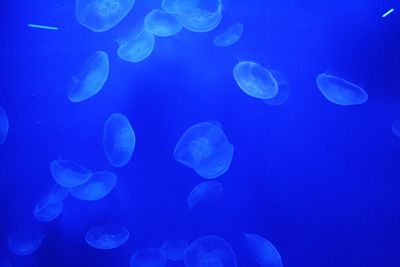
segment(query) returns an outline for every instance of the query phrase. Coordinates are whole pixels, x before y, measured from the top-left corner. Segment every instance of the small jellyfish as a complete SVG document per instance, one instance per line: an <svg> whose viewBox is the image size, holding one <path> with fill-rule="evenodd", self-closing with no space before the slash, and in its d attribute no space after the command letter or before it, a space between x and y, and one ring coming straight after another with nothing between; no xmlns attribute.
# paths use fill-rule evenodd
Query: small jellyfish
<svg viewBox="0 0 400 267"><path fill-rule="evenodd" d="M129 238L130 234L129 230L123 227L115 225L108 225L106 226L100 226L90 229L87 233L85 237L87 244L97 249L113 249L118 247L124 244Z"/></svg>
<svg viewBox="0 0 400 267"><path fill-rule="evenodd" d="M217 236L204 236L194 241L185 251L184 260L185 267L237 267L236 256L230 244L223 239Z"/></svg>
<svg viewBox="0 0 400 267"><path fill-rule="evenodd" d="M187 247L188 247L188 243L184 241L180 240L166 240L168 241L164 241L160 248L161 253L169 260L172 261L182 261L184 257L184 252Z"/></svg>
<svg viewBox="0 0 400 267"><path fill-rule="evenodd" d="M167 12L174 14L177 13L178 9L177 10L177 5L176 1L178 0L162 0L161 7L161 8Z"/></svg>
<svg viewBox="0 0 400 267"><path fill-rule="evenodd" d="M7 137L9 129L9 122L8 117L4 109L0 106L0 145L2 145L5 141Z"/></svg>
<svg viewBox="0 0 400 267"><path fill-rule="evenodd" d="M68 97L71 102L81 102L86 100L92 97L98 93L103 87L108 78L109 72L109 59L107 53L102 51L97 51L85 64L78 76L73 78L73 85L68 94Z"/></svg>
<svg viewBox="0 0 400 267"><path fill-rule="evenodd" d="M247 95L260 99L268 99L272 98L276 96L278 92L278 84L276 80L271 73L266 69L257 63L248 61L244 61L239 63L234 67L233 71L233 75L238 85Z"/></svg>
<svg viewBox="0 0 400 267"><path fill-rule="evenodd" d="M118 113L114 113L105 121L104 127L103 144L105 153L110 163L115 167L122 167L126 165L130 160L132 156L135 147L136 141L136 137L131 125L127 117L122 114Z"/></svg>
<svg viewBox="0 0 400 267"><path fill-rule="evenodd" d="M392 131L395 136L399 138L400 138L400 119L397 119L397 120L393 122L392 127Z"/></svg>
<svg viewBox="0 0 400 267"><path fill-rule="evenodd" d="M209 182L204 182L197 185L192 189L187 199L187 204L189 208L192 208L201 202L204 202L210 200L214 198L223 191L223 187L222 186L219 182L215 181L211 181Z"/></svg>
<svg viewBox="0 0 400 267"><path fill-rule="evenodd" d="M81 24L85 27L95 32L104 32L114 27L122 21L128 14L131 10L136 0L76 0L75 10L75 14L78 21Z"/></svg>
<svg viewBox="0 0 400 267"><path fill-rule="evenodd" d="M347 106L348 105L357 105L365 103L368 99L368 93L360 87L343 79L323 73L317 76L316 81L318 87L321 92L327 100L335 104Z"/></svg>
<svg viewBox="0 0 400 267"><path fill-rule="evenodd" d="M93 173L91 179L85 183L79 186L75 187L71 189L71 194L74 198L88 201L92 201L99 200L107 196L112 190L115 186L117 181L117 177L114 173L107 171L102 171L100 172Z"/></svg>
<svg viewBox="0 0 400 267"><path fill-rule="evenodd" d="M261 267L282 267L283 265L281 257L278 251L272 243L266 239L256 234L252 234L244 233L245 243L248 249L250 254Z"/></svg>
<svg viewBox="0 0 400 267"><path fill-rule="evenodd" d="M8 246L10 250L14 253L18 255L28 255L34 253L40 246L45 236L44 234L38 231L24 230L22 230L9 235L8 240Z"/></svg>
<svg viewBox="0 0 400 267"><path fill-rule="evenodd" d="M213 42L215 46L222 47L224 47L232 45L236 43L240 39L242 35L244 30L244 26L240 23L236 23L231 26L225 31L221 34L216 37Z"/></svg>
<svg viewBox="0 0 400 267"><path fill-rule="evenodd" d="M91 178L92 172L84 167L74 162L67 160L55 160L50 163L50 170L53 177L58 184L63 187L70 188L81 185L85 183Z"/></svg>
<svg viewBox="0 0 400 267"><path fill-rule="evenodd" d="M144 60L150 56L154 49L155 43L155 38L153 34L148 31L143 29L139 32L130 34L127 38L122 39L118 41L119 45L117 52L118 57L123 60L130 62L139 62Z"/></svg>
<svg viewBox="0 0 400 267"><path fill-rule="evenodd" d="M62 206L62 201L53 201L53 199L48 197L44 197L37 203L35 207L33 212L34 216L37 220L45 222L49 222L57 218L62 212L63 204Z"/></svg>
<svg viewBox="0 0 400 267"><path fill-rule="evenodd" d="M203 122L190 127L182 136L175 147L174 154L174 158L179 162L190 168L192 168L201 176L208 179L213 179L225 173L229 168L233 155L234 149L233 145L229 142L226 136L222 130L217 124L209 122Z"/></svg>
<svg viewBox="0 0 400 267"><path fill-rule="evenodd" d="M148 249L143 249L139 250L132 255L130 259L130 267L164 267L166 264L167 260L165 256L157 249L150 248Z"/></svg>
<svg viewBox="0 0 400 267"><path fill-rule="evenodd" d="M0 256L0 267L11 267L11 265L10 261L6 258L4 258Z"/></svg>
<svg viewBox="0 0 400 267"><path fill-rule="evenodd" d="M182 26L179 21L176 15L160 10L153 10L147 14L144 20L144 25L148 31L156 36L161 37L169 37L174 35L178 33L182 30Z"/></svg>

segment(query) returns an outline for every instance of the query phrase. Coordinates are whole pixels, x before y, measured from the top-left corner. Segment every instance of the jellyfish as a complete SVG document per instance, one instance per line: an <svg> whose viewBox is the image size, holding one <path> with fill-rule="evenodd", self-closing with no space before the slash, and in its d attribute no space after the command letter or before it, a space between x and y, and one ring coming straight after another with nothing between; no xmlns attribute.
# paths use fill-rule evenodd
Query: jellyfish
<svg viewBox="0 0 400 267"><path fill-rule="evenodd" d="M57 184L55 184L49 193L47 197L49 201L54 202L62 201L68 196L70 192L70 188L63 187Z"/></svg>
<svg viewBox="0 0 400 267"><path fill-rule="evenodd" d="M107 225L105 226L101 226L95 227L89 230L86 234L85 238L88 245L94 248L98 249L102 249L104 250L117 248L127 242L128 238L129 240L130 233L128 229L124 227L115 225Z"/></svg>
<svg viewBox="0 0 400 267"><path fill-rule="evenodd" d="M174 35L178 33L182 30L182 26L179 21L176 15L160 10L153 10L147 14L144 20L144 24L147 30L156 36L161 37L169 37Z"/></svg>
<svg viewBox="0 0 400 267"><path fill-rule="evenodd" d="M8 117L4 109L0 106L0 145L2 145L5 141L7 137L9 129L9 122Z"/></svg>
<svg viewBox="0 0 400 267"><path fill-rule="evenodd" d="M136 141L136 137L131 125L127 117L122 114L118 113L113 113L106 121L104 127L103 144L105 153L110 163L115 167L122 167L126 165L130 160L132 156L135 147Z"/></svg>
<svg viewBox="0 0 400 267"><path fill-rule="evenodd" d="M16 232L9 235L8 240L8 246L11 251L16 254L25 256L33 253L39 248L45 236L44 234L38 231L34 230L23 230Z"/></svg>
<svg viewBox="0 0 400 267"><path fill-rule="evenodd" d="M225 31L221 34L216 37L215 38L213 42L215 46L222 47L224 47L232 45L236 43L240 39L242 35L244 30L244 26L240 23L236 23L231 26Z"/></svg>
<svg viewBox="0 0 400 267"><path fill-rule="evenodd" d="M397 120L393 122L392 127L392 131L395 136L399 138L400 138L400 119L397 119Z"/></svg>
<svg viewBox="0 0 400 267"><path fill-rule="evenodd" d="M219 182L215 181L210 181L208 182L204 182L197 185L192 189L187 199L187 204L189 208L192 208L201 202L204 202L214 198L219 194L222 192L223 188L221 184Z"/></svg>
<svg viewBox="0 0 400 267"><path fill-rule="evenodd" d="M55 160L50 163L50 170L53 177L58 184L63 187L70 188L81 185L85 183L91 178L92 172L84 167L72 161L66 160Z"/></svg>
<svg viewBox="0 0 400 267"><path fill-rule="evenodd" d="M130 62L139 62L144 60L150 56L154 49L155 43L155 38L153 34L143 28L140 32L132 33L126 38L118 41L119 45L117 52L118 57L123 60Z"/></svg>
<svg viewBox="0 0 400 267"><path fill-rule="evenodd" d="M177 7L176 1L178 0L162 0L161 7L164 11L174 14L178 12Z"/></svg>
<svg viewBox="0 0 400 267"><path fill-rule="evenodd" d="M85 64L83 68L78 75L78 76L73 78L73 85L68 94L68 97L71 102L81 102L86 100L92 97L98 93L103 87L108 78L109 72L109 59L107 53L102 51L97 51Z"/></svg>
<svg viewBox="0 0 400 267"><path fill-rule="evenodd" d="M75 10L75 14L77 19L80 24L89 29L95 32L104 32L114 27L122 21L128 14L131 10L136 0L76 0Z"/></svg>
<svg viewBox="0 0 400 267"><path fill-rule="evenodd" d="M272 98L268 99L264 99L263 102L271 106L278 106L283 104L288 100L290 93L290 88L287 82L281 74L275 71L271 72L278 85L278 93Z"/></svg>
<svg viewBox="0 0 400 267"><path fill-rule="evenodd" d="M161 253L169 260L172 261L182 261L184 257L184 252L187 247L188 247L188 243L186 241L178 240L166 240L168 241L164 241L160 248Z"/></svg>
<svg viewBox="0 0 400 267"><path fill-rule="evenodd" d="M230 244L220 237L216 236L205 236L196 240L185 250L184 257L184 263L186 267L237 267L236 256Z"/></svg>
<svg viewBox="0 0 400 267"><path fill-rule="evenodd" d="M175 147L174 154L174 158L179 162L186 166L195 170L197 174L204 178L211 179L215 178L225 173L229 167L233 156L234 148L233 146L228 140L222 129L217 124L210 122L203 122L190 127L182 136Z"/></svg>
<svg viewBox="0 0 400 267"><path fill-rule="evenodd" d="M318 87L321 92L326 99L334 104L346 106L351 105L357 105L365 103L368 99L368 93L360 87L352 83L338 77L332 76L324 73L317 76L316 81Z"/></svg>
<svg viewBox="0 0 400 267"><path fill-rule="evenodd" d="M9 260L0 256L0 267L11 267L11 264Z"/></svg>
<svg viewBox="0 0 400 267"><path fill-rule="evenodd" d="M283 266L281 257L278 251L272 243L266 239L256 234L252 234L244 233L245 243L247 247L250 254L261 267L281 267Z"/></svg>
<svg viewBox="0 0 400 267"><path fill-rule="evenodd" d="M49 222L56 219L62 212L63 204L62 206L62 201L56 200L49 197L44 197L37 203L35 207L33 212L34 216L37 220L45 222Z"/></svg>
<svg viewBox="0 0 400 267"><path fill-rule="evenodd" d="M166 264L167 259L166 258L160 251L160 250L152 248L148 248L150 249L143 249L139 250L132 255L130 259L130 267L164 267Z"/></svg>
<svg viewBox="0 0 400 267"><path fill-rule="evenodd" d="M115 186L117 181L117 177L114 173L107 171L102 171L100 172L93 173L91 179L85 183L79 186L75 187L71 189L71 194L74 198L88 201L92 201L99 200L107 196L112 190Z"/></svg>

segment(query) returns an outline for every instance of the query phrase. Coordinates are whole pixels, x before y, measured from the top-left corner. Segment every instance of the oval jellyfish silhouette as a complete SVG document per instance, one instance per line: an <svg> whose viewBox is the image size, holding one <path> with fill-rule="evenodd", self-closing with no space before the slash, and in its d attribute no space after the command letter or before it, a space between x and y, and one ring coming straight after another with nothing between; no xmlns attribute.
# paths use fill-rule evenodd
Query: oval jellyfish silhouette
<svg viewBox="0 0 400 267"><path fill-rule="evenodd" d="M166 240L168 241L164 241L160 248L161 253L169 260L172 261L182 261L184 257L184 252L187 247L188 247L188 243L184 241L180 240Z"/></svg>
<svg viewBox="0 0 400 267"><path fill-rule="evenodd" d="M148 31L156 36L161 37L169 37L174 35L180 32L183 28L178 19L176 15L160 10L153 10L147 14L144 20L144 24L147 30Z"/></svg>
<svg viewBox="0 0 400 267"><path fill-rule="evenodd" d="M334 104L347 106L348 105L357 105L365 103L368 99L368 94L360 87L343 79L323 73L317 76L316 81L318 87L321 92L326 99Z"/></svg>
<svg viewBox="0 0 400 267"><path fill-rule="evenodd" d="M178 0L162 0L161 4L161 8L167 12L174 14L177 13L178 9L177 10L177 5L176 1Z"/></svg>
<svg viewBox="0 0 400 267"><path fill-rule="evenodd" d="M8 246L11 251L16 254L25 256L33 253L39 248L44 238L44 234L38 231L22 230L9 235L8 240Z"/></svg>
<svg viewBox="0 0 400 267"><path fill-rule="evenodd" d="M392 123L392 131L395 136L399 138L400 138L400 119L398 119Z"/></svg>
<svg viewBox="0 0 400 267"><path fill-rule="evenodd" d="M233 75L235 80L238 85L247 95L260 99L268 99L272 98L276 96L278 92L278 85L276 80L270 72L266 69L257 63L248 61L244 61L239 63L234 67L233 71Z"/></svg>
<svg viewBox="0 0 400 267"><path fill-rule="evenodd" d="M128 14L131 10L136 0L76 0L75 10L75 14L77 19L80 24L89 29L95 32L103 32L108 30L114 27L122 21Z"/></svg>
<svg viewBox="0 0 400 267"><path fill-rule="evenodd" d="M161 250L151 248L149 249L143 249L139 250L132 255L130 259L130 267L164 267L166 264L167 259L166 258L160 251Z"/></svg>
<svg viewBox="0 0 400 267"><path fill-rule="evenodd" d="M5 141L7 137L9 129L9 122L8 117L4 109L0 106L0 145L2 145Z"/></svg>
<svg viewBox="0 0 400 267"><path fill-rule="evenodd" d="M55 160L50 163L50 170L53 177L58 184L63 187L71 188L85 183L91 178L92 172L84 167L74 162L67 160Z"/></svg>
<svg viewBox="0 0 400 267"><path fill-rule="evenodd" d="M244 233L245 243L248 249L250 254L261 267L282 267L283 265L281 257L278 251L272 243L266 239L256 234L252 234Z"/></svg>
<svg viewBox="0 0 400 267"><path fill-rule="evenodd" d="M101 226L95 227L89 230L86 235L85 239L86 239L87 244L94 248L103 250L116 248L124 244L129 238L130 234L129 230L123 227L115 225L107 225L105 226Z"/></svg>
<svg viewBox="0 0 400 267"><path fill-rule="evenodd" d="M35 207L33 212L34 216L37 220L45 222L49 222L57 218L62 212L63 207L62 202L63 201L53 201L53 199L49 197L44 197L37 203Z"/></svg>
<svg viewBox="0 0 400 267"><path fill-rule="evenodd" d="M110 163L115 167L122 167L126 165L130 160L132 156L135 147L136 141L136 137L131 125L127 117L122 114L118 113L114 113L107 119L104 126L104 130L103 143L105 153Z"/></svg>
<svg viewBox="0 0 400 267"><path fill-rule="evenodd" d="M117 181L117 177L114 173L107 171L103 171L99 172L93 173L91 179L85 183L79 186L72 188L70 193L74 198L88 201L92 201L99 200L107 196L112 190L115 186Z"/></svg>
<svg viewBox="0 0 400 267"><path fill-rule="evenodd" d="M240 23L236 23L231 26L225 31L216 37L213 41L214 45L220 47L224 47L232 45L239 41L242 35L244 30L244 26Z"/></svg>
<svg viewBox="0 0 400 267"><path fill-rule="evenodd" d="M78 76L73 78L73 85L68 94L69 100L73 102L81 102L86 100L92 97L98 93L103 87L108 78L109 72L109 59L107 53L102 51L97 51L85 64Z"/></svg>
<svg viewBox="0 0 400 267"><path fill-rule="evenodd" d="M189 208L193 208L194 207L198 204L200 203L209 201L217 196L223 191L223 187L222 186L219 182L215 181L212 181L208 182L204 182L197 185L192 189L187 199L187 204Z"/></svg>
<svg viewBox="0 0 400 267"><path fill-rule="evenodd" d="M174 158L179 162L190 168L194 169L197 174L205 178L212 179L224 174L228 170L233 156L234 148L232 144L230 144L226 136L220 127L218 127L215 123L207 122L203 122L190 127L182 136L175 147L174 154Z"/></svg>
<svg viewBox="0 0 400 267"><path fill-rule="evenodd" d="M155 43L155 39L154 35L146 30L144 29L139 32L133 33L129 35L129 36L118 41L119 45L117 52L118 57L123 60L130 62L139 62L144 60L150 56L154 49Z"/></svg>
<svg viewBox="0 0 400 267"><path fill-rule="evenodd" d="M9 260L0 256L0 267L11 267L11 264Z"/></svg>
<svg viewBox="0 0 400 267"><path fill-rule="evenodd" d="M191 244L185 251L184 259L184 263L186 267L201 267L205 266L220 267L237 267L236 256L230 244L223 239L217 236L205 236L198 239Z"/></svg>

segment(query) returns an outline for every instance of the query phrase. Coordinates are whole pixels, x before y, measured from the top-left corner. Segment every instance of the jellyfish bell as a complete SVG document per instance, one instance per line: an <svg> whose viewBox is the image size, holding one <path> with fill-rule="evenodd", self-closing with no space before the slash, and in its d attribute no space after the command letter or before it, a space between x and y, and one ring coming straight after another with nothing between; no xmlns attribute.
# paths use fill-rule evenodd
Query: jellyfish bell
<svg viewBox="0 0 400 267"><path fill-rule="evenodd" d="M91 178L92 172L88 169L72 161L59 159L60 160L55 160L50 163L50 170L52 175L54 179L59 185L63 187L70 188L80 185L86 182Z"/></svg>
<svg viewBox="0 0 400 267"><path fill-rule="evenodd" d="M163 255L159 249L149 248L147 249L143 249L139 250L132 255L130 259L130 267L163 267L166 265L167 261L166 257Z"/></svg>
<svg viewBox="0 0 400 267"><path fill-rule="evenodd" d="M119 58L126 61L135 63L143 61L151 55L154 49L155 45L155 36L150 32L144 28L140 30L132 32L125 37L117 40L119 46L117 52Z"/></svg>
<svg viewBox="0 0 400 267"><path fill-rule="evenodd" d="M274 70L269 70L272 75L275 79L277 83L278 87L278 93L272 98L268 99L264 99L263 102L271 106L278 106L284 104L288 100L290 93L290 88L288 83L284 77L281 73Z"/></svg>
<svg viewBox="0 0 400 267"><path fill-rule="evenodd" d="M282 267L283 265L282 260L280 254L274 245L270 241L259 235L247 233L243 233L245 244L250 254L261 267Z"/></svg>
<svg viewBox="0 0 400 267"><path fill-rule="evenodd" d="M94 201L99 200L105 197L112 191L115 186L117 182L117 177L114 173L107 171L97 172L93 173L91 179L85 183L79 186L75 187L71 189L71 196L77 199L88 201Z"/></svg>
<svg viewBox="0 0 400 267"><path fill-rule="evenodd" d="M156 36L161 37L169 37L174 35L178 33L182 30L182 26L179 21L176 15L160 10L153 10L145 16L144 22L145 28L150 32Z"/></svg>
<svg viewBox="0 0 400 267"><path fill-rule="evenodd" d="M62 202L63 201L53 201L53 199L48 197L44 197L36 204L33 212L34 216L37 220L45 222L49 222L55 220L62 212L63 207Z"/></svg>
<svg viewBox="0 0 400 267"><path fill-rule="evenodd" d="M188 196L187 200L187 204L189 208L192 208L203 202L207 202L215 198L223 191L223 187L222 186L219 182L215 181L210 181L208 182L204 182L197 185L192 189Z"/></svg>
<svg viewBox="0 0 400 267"><path fill-rule="evenodd" d="M94 248L98 249L107 250L116 248L126 243L129 238L130 234L129 230L127 228L117 225L106 225L102 226L98 226L91 229L86 233L85 239L88 245Z"/></svg>
<svg viewBox="0 0 400 267"><path fill-rule="evenodd" d="M8 240L8 246L10 250L14 253L18 255L24 256L29 255L35 252L40 246L45 237L46 236L42 233L38 231L34 230L20 230L9 235Z"/></svg>
<svg viewBox="0 0 400 267"><path fill-rule="evenodd" d="M238 42L242 35L244 30L244 28L243 24L239 23L235 23L228 28L223 32L214 38L213 43L216 46L221 47L225 47L230 46Z"/></svg>

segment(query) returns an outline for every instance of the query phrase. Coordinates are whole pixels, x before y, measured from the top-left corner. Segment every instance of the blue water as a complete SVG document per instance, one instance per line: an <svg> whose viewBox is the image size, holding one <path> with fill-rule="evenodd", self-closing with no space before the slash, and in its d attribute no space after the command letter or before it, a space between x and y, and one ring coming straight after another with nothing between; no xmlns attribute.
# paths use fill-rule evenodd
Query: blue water
<svg viewBox="0 0 400 267"><path fill-rule="evenodd" d="M252 267L259 266L246 248L242 233L257 234L269 240L279 252L285 267L400 267L400 139L392 133L392 123L400 117L400 92L398 88L400 68L399 1L257 0L223 0L222 22L211 32L195 33L185 29L173 37L156 38L153 54L139 63L124 61L117 56L118 42L121 38L139 30L146 14L160 6L160 0L136 0L131 12L118 25L106 32L96 33L81 25L75 17L75 1L65 0L49 1L5 0L0 11L1 52L0 105L6 112L9 123L8 135L0 148L0 260L7 259L16 267L129 266L131 255L143 249L158 249L165 240L181 240L190 243L204 236L216 235L228 242L236 254L237 266ZM224 188L218 197L193 209L188 209L186 199L193 187L206 180L174 159L173 151L182 134L191 126L204 121L217 121L234 147L234 155L229 169L216 179ZM78 200L70 196L63 200L63 211L57 219L47 223L36 220L32 213L36 204L51 191L55 183L49 168L50 162L59 159L71 160L95 172L107 169L118 176L117 184L107 197L97 201ZM272 106L247 95L237 86L232 73L234 65L242 61L254 61L284 78L290 89L289 99L282 105ZM131 161L122 168L112 167L103 149L103 130L105 121L112 113L122 113L129 119L137 138ZM110 67L108 79L98 94L80 103L72 103L68 98L68 92L85 63L97 51L104 51L109 55ZM355 84L368 92L368 101L362 105L340 106L330 102L322 95L315 82L317 75L326 72ZM130 239L120 247L105 251L90 247L85 240L86 231L100 225L120 225L130 230ZM8 235L25 229L45 234L40 247L32 255L18 256L8 249ZM215 47L213 39L235 22L245 25L243 35L237 43L228 47ZM59 30L32 28L28 24L53 26ZM182 262L167 261L167 266L185 266ZM381 18L392 7L395 12Z"/></svg>

